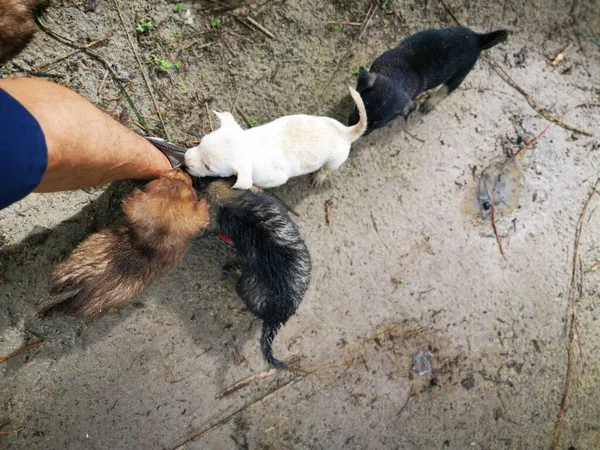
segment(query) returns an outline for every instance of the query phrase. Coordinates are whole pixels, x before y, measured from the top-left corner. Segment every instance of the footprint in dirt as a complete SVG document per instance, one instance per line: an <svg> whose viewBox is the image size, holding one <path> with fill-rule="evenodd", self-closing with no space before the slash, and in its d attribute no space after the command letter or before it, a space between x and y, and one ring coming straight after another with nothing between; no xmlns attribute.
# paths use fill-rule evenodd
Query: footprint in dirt
<svg viewBox="0 0 600 450"><path fill-rule="evenodd" d="M494 198L494 206L495 218L497 220L513 212L519 205L522 180L522 173L515 159L509 162L497 160L491 164L483 171L479 180L475 201L476 205L475 209L477 219L482 222L487 222L491 219L492 203L492 198ZM496 189L495 198L494 195L494 189Z"/></svg>

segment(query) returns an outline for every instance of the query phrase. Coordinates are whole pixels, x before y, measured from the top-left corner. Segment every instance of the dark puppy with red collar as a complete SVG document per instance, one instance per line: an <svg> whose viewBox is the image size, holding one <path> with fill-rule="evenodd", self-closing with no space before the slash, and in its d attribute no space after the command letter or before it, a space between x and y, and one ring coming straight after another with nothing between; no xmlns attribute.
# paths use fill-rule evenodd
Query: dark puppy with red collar
<svg viewBox="0 0 600 450"><path fill-rule="evenodd" d="M233 180L222 180L211 181L206 185L206 181L197 182L196 187L199 191L199 195L207 199L211 207L210 229L226 242L234 246L238 254L238 262L226 266L227 270L240 269L241 275L237 285L237 292L243 302L252 313L263 321L260 342L262 353L269 365L280 369L287 368L286 364L273 356L272 343L278 330L295 313L307 290L310 282L311 266L310 254L296 226L289 217L287 209L276 197L255 187L248 190L232 189Z"/></svg>
<svg viewBox="0 0 600 450"><path fill-rule="evenodd" d="M419 32L409 37L393 49L386 51L374 61L369 71L361 67L356 90L360 93L367 111L368 127L364 135L384 126L400 114L406 119L416 108L415 100L418 95L437 86L441 86L421 107L421 111L427 113L459 86L474 66L482 50L488 49L505 40L508 34L504 29L484 34L478 34L467 28L461 27L440 29L432 29ZM355 107L349 118L350 126L358 122L358 112Z"/></svg>

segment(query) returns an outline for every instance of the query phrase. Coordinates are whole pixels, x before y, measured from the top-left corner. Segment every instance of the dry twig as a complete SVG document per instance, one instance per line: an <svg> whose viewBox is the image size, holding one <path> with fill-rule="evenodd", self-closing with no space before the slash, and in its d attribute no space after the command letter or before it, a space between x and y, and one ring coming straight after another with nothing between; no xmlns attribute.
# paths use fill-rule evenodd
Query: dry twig
<svg viewBox="0 0 600 450"><path fill-rule="evenodd" d="M183 450L188 444L200 440L214 430L233 419L245 411L256 405L261 403L276 394L283 389L294 384L303 379L306 375L299 375L299 376L292 378L280 386L246 405L245 405L222 419L216 422L211 426L200 432L173 449L174 450Z"/></svg>
<svg viewBox="0 0 600 450"><path fill-rule="evenodd" d="M36 18L37 23L40 28L44 32L51 37L64 45L71 47L75 49L79 49L84 52L89 56L99 62L108 71L120 92L124 97L136 116L144 131L148 133L147 125L144 118L129 95L113 69L103 58L87 49L84 49L73 40L55 32L45 26L39 18Z"/></svg>
<svg viewBox="0 0 600 450"><path fill-rule="evenodd" d="M233 112L231 113L235 112L239 97L241 91L241 87L242 86L238 87L236 95L232 106L230 110Z"/></svg>
<svg viewBox="0 0 600 450"><path fill-rule="evenodd" d="M245 19L259 30L269 37L274 39L275 37L273 33L272 33L267 29L255 20L250 17L251 16L246 16Z"/></svg>
<svg viewBox="0 0 600 450"><path fill-rule="evenodd" d="M211 14L223 12L230 11L241 8L242 7L250 5L256 2L258 0L248 0L250 1L241 2L236 5L227 6L225 5L222 6L217 8L209 8L209 7L201 9L200 11L206 11Z"/></svg>
<svg viewBox="0 0 600 450"><path fill-rule="evenodd" d="M24 429L25 427L26 426L22 425L21 426L17 428L12 430L0 431L0 435L4 436L5 435L9 435L20 432L20 431Z"/></svg>
<svg viewBox="0 0 600 450"><path fill-rule="evenodd" d="M40 339L19 349L16 350L9 354L2 357L0 357L0 363L2 363L20 354L28 351L39 346L46 342L46 339Z"/></svg>
<svg viewBox="0 0 600 450"><path fill-rule="evenodd" d="M600 178L598 178L584 205L580 214L576 229L574 243L572 264L571 281L569 291L569 311L568 322L570 320L567 349L567 367L564 391L560 409L558 414L556 435L553 447L554 450L559 450L565 414L569 404L573 373L572 365L573 357L573 342L577 339L580 345L577 323L576 299L578 266L579 258L579 246L581 234L585 220L585 216L590 202L600 187Z"/></svg>
<svg viewBox="0 0 600 450"><path fill-rule="evenodd" d="M207 117L211 131L211 132L214 131L212 122L209 109L208 106L208 102L205 102L205 106Z"/></svg>
<svg viewBox="0 0 600 450"><path fill-rule="evenodd" d="M241 109L238 105L236 109L237 111L245 122L246 122L247 126L251 128L255 125L252 121L250 121L242 109Z"/></svg>
<svg viewBox="0 0 600 450"><path fill-rule="evenodd" d="M594 136L591 132L577 128L564 122L559 118L554 115L547 109L539 105L535 99L531 96L513 80L503 68L487 53L485 57L495 70L504 80L507 83L521 94L527 101L532 108L539 114L548 120L567 130L588 136Z"/></svg>
<svg viewBox="0 0 600 450"><path fill-rule="evenodd" d="M262 379L270 377L280 372L280 369L272 368L267 370L253 374L237 382L233 385L229 387L218 393L215 397L215 399L221 399L232 394L233 393L250 385L253 381ZM286 364L291 365L299 361L301 359L297 356L292 356L284 361Z"/></svg>
<svg viewBox="0 0 600 450"><path fill-rule="evenodd" d="M193 47L199 43L199 39L196 39L182 48L183 51L186 51ZM199 46L197 49L199 50L200 49L208 47L213 45L215 43L210 42Z"/></svg>
<svg viewBox="0 0 600 450"><path fill-rule="evenodd" d="M386 243L385 241L380 234L378 228L376 221L372 212L373 211L370 211L370 215L372 222L373 227L376 233L385 247L385 248L389 250L389 248Z"/></svg>
<svg viewBox="0 0 600 450"><path fill-rule="evenodd" d="M491 218L492 228L502 256L506 259L505 253L504 253L500 237L496 226L495 209L495 202L498 183L501 176L508 165L515 161L517 157L521 156L527 149L531 147L545 135L551 128L560 123L560 118L556 118L558 119L552 122L547 126L532 140L524 143L524 145L511 157L502 165L497 175L491 197ZM564 117L572 111L572 110L583 107L600 107L600 103L582 103L574 106L568 109L561 117Z"/></svg>
<svg viewBox="0 0 600 450"><path fill-rule="evenodd" d="M44 69L54 64L86 50L94 47L108 40L110 36L105 36L80 47L80 48L72 50L64 55L58 57L46 62L38 64L33 67L34 70L37 71Z"/></svg>
<svg viewBox="0 0 600 450"><path fill-rule="evenodd" d="M138 64L148 91L149 91L153 105L163 128L164 133L167 140L170 140L169 135L164 121L156 100L152 87L136 49L130 35L121 11L121 9L118 0L113 0L119 17L125 33Z"/></svg>
<svg viewBox="0 0 600 450"><path fill-rule="evenodd" d="M362 36L368 27L373 17L377 11L377 5L374 3L372 3L370 8L367 13L364 20L363 25L359 34L356 40L360 40Z"/></svg>
<svg viewBox="0 0 600 450"><path fill-rule="evenodd" d="M98 97L101 93L104 87L104 86L109 74L109 70L105 70L105 73L97 91L97 93Z"/></svg>
<svg viewBox="0 0 600 450"><path fill-rule="evenodd" d="M548 62L548 65L554 67L560 63L565 57L567 52L573 47L573 43L569 42L566 46L561 49L555 56L553 59Z"/></svg>

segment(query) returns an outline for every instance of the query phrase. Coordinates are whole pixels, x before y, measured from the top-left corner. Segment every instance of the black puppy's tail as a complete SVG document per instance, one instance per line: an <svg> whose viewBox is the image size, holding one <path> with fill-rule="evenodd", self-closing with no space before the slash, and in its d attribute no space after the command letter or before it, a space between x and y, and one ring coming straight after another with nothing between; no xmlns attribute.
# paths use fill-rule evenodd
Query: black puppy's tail
<svg viewBox="0 0 600 450"><path fill-rule="evenodd" d="M288 365L282 361L279 360L274 357L272 351L272 343L281 325L280 323L271 323L264 320L262 328L262 332L260 340L261 350L264 358L268 364L277 369L288 369Z"/></svg>
<svg viewBox="0 0 600 450"><path fill-rule="evenodd" d="M505 30L498 30L492 32L478 35L480 40L480 45L482 50L488 49L504 41L508 36L508 32Z"/></svg>

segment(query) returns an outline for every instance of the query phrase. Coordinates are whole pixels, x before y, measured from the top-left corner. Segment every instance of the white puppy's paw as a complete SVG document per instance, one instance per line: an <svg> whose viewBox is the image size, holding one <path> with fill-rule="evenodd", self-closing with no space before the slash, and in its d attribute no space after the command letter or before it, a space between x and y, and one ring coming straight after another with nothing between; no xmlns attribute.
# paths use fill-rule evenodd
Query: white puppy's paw
<svg viewBox="0 0 600 450"><path fill-rule="evenodd" d="M251 173L241 170L236 172L237 179L236 182L232 187L235 189L239 189L246 190L251 188L253 184Z"/></svg>
<svg viewBox="0 0 600 450"><path fill-rule="evenodd" d="M251 183L240 182L238 178L238 181L231 187L234 189L247 190L251 188L252 187L252 183L250 182Z"/></svg>
<svg viewBox="0 0 600 450"><path fill-rule="evenodd" d="M327 178L327 174L326 170L322 169L321 169L316 172L312 174L311 185L315 188L322 186Z"/></svg>

